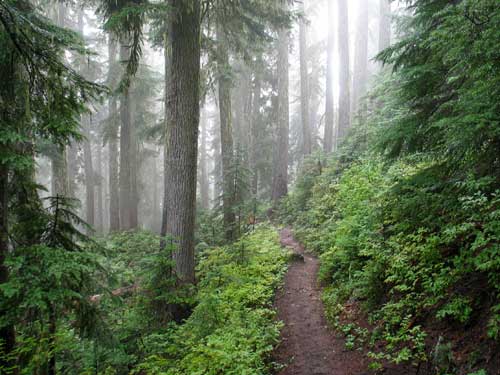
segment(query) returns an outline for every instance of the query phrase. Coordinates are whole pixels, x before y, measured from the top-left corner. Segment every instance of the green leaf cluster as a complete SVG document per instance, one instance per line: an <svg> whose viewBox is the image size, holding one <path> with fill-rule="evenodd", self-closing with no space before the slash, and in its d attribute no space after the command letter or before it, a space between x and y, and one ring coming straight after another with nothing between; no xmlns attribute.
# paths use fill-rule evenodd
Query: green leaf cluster
<svg viewBox="0 0 500 375"><path fill-rule="evenodd" d="M237 242L229 246L205 251L201 256L201 260L198 270L200 278L199 287L196 297L196 305L191 316L181 325L173 325L165 334L148 337L148 346L151 350L150 356L139 366L137 371L160 374L265 374L269 371L271 351L278 340L280 324L276 321L272 301L275 290L279 285L286 269L287 255L281 248L275 230L261 227L254 232L244 236Z"/></svg>

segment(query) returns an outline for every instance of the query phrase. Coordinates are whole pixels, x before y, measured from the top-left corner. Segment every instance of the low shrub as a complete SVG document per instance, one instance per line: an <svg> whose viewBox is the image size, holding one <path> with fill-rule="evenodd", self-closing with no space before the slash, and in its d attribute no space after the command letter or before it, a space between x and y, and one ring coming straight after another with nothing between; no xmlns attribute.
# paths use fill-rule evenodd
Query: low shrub
<svg viewBox="0 0 500 375"><path fill-rule="evenodd" d="M287 254L281 247L275 230L259 227L252 233L244 236L237 242L228 246L205 251L202 256L198 269L199 281L196 297L196 306L191 316L181 325L171 324L164 333L152 335L146 338L149 354L147 358L137 369L137 373L166 374L170 375L179 374L201 375L220 374L267 374L270 368L269 356L279 337L280 323L276 321L272 303L274 294L281 281L286 268Z"/></svg>

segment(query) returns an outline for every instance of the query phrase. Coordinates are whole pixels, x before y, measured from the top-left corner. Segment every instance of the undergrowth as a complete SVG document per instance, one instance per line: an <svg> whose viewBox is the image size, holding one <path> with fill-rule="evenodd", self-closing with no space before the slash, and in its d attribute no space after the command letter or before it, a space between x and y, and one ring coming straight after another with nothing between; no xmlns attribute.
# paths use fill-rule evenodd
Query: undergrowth
<svg viewBox="0 0 500 375"><path fill-rule="evenodd" d="M279 337L280 324L275 318L275 312L272 307L272 299L286 269L287 255L281 248L275 230L260 227L254 232L244 236L237 242L228 246L205 251L201 256L198 273L200 279L196 296L196 307L191 315L183 325L172 324L162 333L156 333L145 338L146 346L150 352L135 373L208 375L213 374L267 374L271 368L270 355Z"/></svg>
<svg viewBox="0 0 500 375"><path fill-rule="evenodd" d="M468 177L454 181L445 179L435 162L419 157L403 159L388 166L376 157L366 157L343 167L339 160L330 160L329 166L321 171L309 168L296 189L284 203L281 212L284 221L294 226L297 237L309 248L317 252L321 258L320 279L326 286L323 297L328 319L346 334L348 348L353 348L356 343L371 343L372 368L378 368L387 361L398 363L410 363L433 362L432 353L437 344L428 336L426 325L431 319L452 328L471 327L478 323L486 310L487 324L483 333L492 343L499 340L500 296L500 194L494 179ZM342 325L340 317L348 300L359 303L367 313L373 328L368 336L362 328Z"/></svg>

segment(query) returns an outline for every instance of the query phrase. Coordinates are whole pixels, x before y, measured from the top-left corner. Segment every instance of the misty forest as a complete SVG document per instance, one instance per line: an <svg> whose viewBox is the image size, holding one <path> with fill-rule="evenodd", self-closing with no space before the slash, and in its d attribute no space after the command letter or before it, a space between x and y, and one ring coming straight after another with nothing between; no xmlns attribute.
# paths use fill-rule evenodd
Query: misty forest
<svg viewBox="0 0 500 375"><path fill-rule="evenodd" d="M500 375L500 2L491 0L0 0L0 375L371 375Z"/></svg>

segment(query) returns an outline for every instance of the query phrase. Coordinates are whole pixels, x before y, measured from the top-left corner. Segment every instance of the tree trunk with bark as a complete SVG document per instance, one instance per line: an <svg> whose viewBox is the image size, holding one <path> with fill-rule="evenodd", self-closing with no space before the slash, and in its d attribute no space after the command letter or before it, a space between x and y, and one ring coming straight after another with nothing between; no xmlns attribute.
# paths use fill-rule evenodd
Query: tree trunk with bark
<svg viewBox="0 0 500 375"><path fill-rule="evenodd" d="M120 96L120 104L119 108L120 114L120 154L119 181L120 223L121 230L129 230L133 228L131 216L132 214L131 206L133 197L131 187L131 175L132 163L131 158L132 138L131 133L132 129L131 114L130 88L126 86ZM120 44L120 61L127 61L129 54L129 48L127 40L121 40Z"/></svg>
<svg viewBox="0 0 500 375"><path fill-rule="evenodd" d="M164 62L165 60L164 69L164 111L165 115L164 122L164 134L163 157L163 201L160 232L162 239L167 235L167 210L166 203L168 198L167 195L168 178L167 171L167 146L169 127L169 104L168 106L169 97L171 73L172 55L171 51L172 45L172 40L171 29L172 25L171 18L168 18L166 22L167 24L167 31L164 36ZM161 248L165 248L165 241L161 240ZM171 0L167 3L171 5Z"/></svg>
<svg viewBox="0 0 500 375"><path fill-rule="evenodd" d="M251 188L253 197L256 198L258 193L259 173L258 174L257 164L259 148L258 142L260 117L261 99L262 80L260 72L256 71L254 74L254 82L252 100L251 132L250 162L250 167L252 174ZM260 61L261 57L257 57L257 61Z"/></svg>
<svg viewBox="0 0 500 375"><path fill-rule="evenodd" d="M360 101L365 94L368 76L368 6L362 4L359 9L357 22L356 33L354 69L353 88L353 114L357 115L361 115Z"/></svg>
<svg viewBox="0 0 500 375"><path fill-rule="evenodd" d="M209 207L209 185L207 167L207 122L208 122L206 110L203 110L201 115L200 138L200 155L199 159L200 181L200 193L201 207L206 211Z"/></svg>
<svg viewBox="0 0 500 375"><path fill-rule="evenodd" d="M72 198L77 198L77 190L78 160L78 155L79 149L78 145L76 141L72 141L67 148L66 156L67 156L68 183L68 196Z"/></svg>
<svg viewBox="0 0 500 375"><path fill-rule="evenodd" d="M348 11L347 0L338 0L338 36L340 71L340 75L339 110L338 135L337 137L338 141L342 141L345 137L350 127L350 87L351 83L350 74L349 34L348 27L349 23L348 16Z"/></svg>
<svg viewBox="0 0 500 375"><path fill-rule="evenodd" d="M55 152L51 159L52 175L52 195L55 196L59 195L67 197L70 196L70 192L67 163L66 148L57 146ZM59 3L57 7L56 21L59 27L65 27L66 17L66 9L64 3ZM65 57L61 58L65 61Z"/></svg>
<svg viewBox="0 0 500 375"><path fill-rule="evenodd" d="M108 101L108 116L111 120L110 125L111 129L109 133L108 142L109 161L108 165L109 183L109 228L110 232L116 232L120 230L120 214L119 185L118 136L117 103L116 96L112 95ZM117 48L115 39L110 34L108 42L109 67L108 78L109 83L113 89L115 85L113 73L115 69Z"/></svg>
<svg viewBox="0 0 500 375"><path fill-rule="evenodd" d="M235 110L235 119L238 124L238 131L234 132L235 138L238 142L236 151L243 151L243 165L249 169L250 163L248 155L251 145L251 106L252 99L251 76L249 68L244 61L240 61L237 66L239 73L237 76L238 85L234 93L236 107Z"/></svg>
<svg viewBox="0 0 500 375"><path fill-rule="evenodd" d="M103 180L102 159L102 145L98 142L96 153L96 176L99 181L94 181L96 186L97 201L96 220L96 229L99 234L103 233L103 188L103 184L104 178Z"/></svg>
<svg viewBox="0 0 500 375"><path fill-rule="evenodd" d="M379 0L379 44L378 48L379 52L385 49L390 46L391 40L391 8L389 0Z"/></svg>
<svg viewBox="0 0 500 375"><path fill-rule="evenodd" d="M289 49L289 37L288 30L280 28L278 38L277 76L277 91L278 93L276 113L278 129L276 163L273 183L272 198L276 206L281 198L287 194L288 190L288 157L289 135Z"/></svg>
<svg viewBox="0 0 500 375"><path fill-rule="evenodd" d="M83 131L85 138L83 145L84 163L85 182L86 190L86 221L89 225L94 226L95 224L95 191L94 170L93 165L91 144L90 133L90 119L88 115L85 115L83 122Z"/></svg>
<svg viewBox="0 0 500 375"><path fill-rule="evenodd" d="M132 90L129 96L130 110L129 112L131 116L130 121L130 146L128 150L130 165L130 181L129 183L131 200L129 206L130 229L137 229L139 226L139 190L138 172L140 165L139 154L140 156L140 150L137 135L137 131L134 119L135 118L131 115L136 113L136 105L137 95L134 95Z"/></svg>
<svg viewBox="0 0 500 375"><path fill-rule="evenodd" d="M312 150L312 140L310 123L309 119L310 113L309 102L310 98L309 91L309 81L307 61L307 25L305 19L301 18L299 22L299 43L300 65L300 94L301 112L302 134L302 151L304 156L311 154ZM305 0L301 4L301 10L303 14L303 17L305 17Z"/></svg>
<svg viewBox="0 0 500 375"><path fill-rule="evenodd" d="M218 91L218 101L220 121L220 131L221 147L222 165L223 187L222 197L223 207L223 216L225 236L226 240L231 241L235 240L235 228L236 218L234 210L234 180L231 172L234 154L233 136L232 127L231 94L231 84L229 58L224 32L218 26L217 33L217 38L218 42L217 49Z"/></svg>
<svg viewBox="0 0 500 375"><path fill-rule="evenodd" d="M55 196L59 195L67 197L70 196L69 181L67 171L68 171L67 164L66 152L65 147L56 146L56 150L55 155L53 155L51 159L52 175L52 195Z"/></svg>
<svg viewBox="0 0 500 375"><path fill-rule="evenodd" d="M323 146L325 154L334 151L334 108L333 85L333 71L334 35L334 0L328 0L328 16L329 22L327 42L327 55L326 78L325 107L325 121Z"/></svg>
<svg viewBox="0 0 500 375"><path fill-rule="evenodd" d="M197 149L199 118L200 80L200 1L187 2L183 0L172 0L171 4L176 11L170 25L171 53L167 92L166 135L166 179L164 208L165 212L165 233L173 237L176 245L173 255L176 276L184 283L195 283L194 260L194 235L195 223L197 164Z"/></svg>
<svg viewBox="0 0 500 375"><path fill-rule="evenodd" d="M213 177L213 195L212 200L215 201L220 199L222 194L222 168L221 147L220 138L219 117L217 116L212 123L211 132L213 136L212 142L211 146L213 151L213 158L211 166L211 173Z"/></svg>

